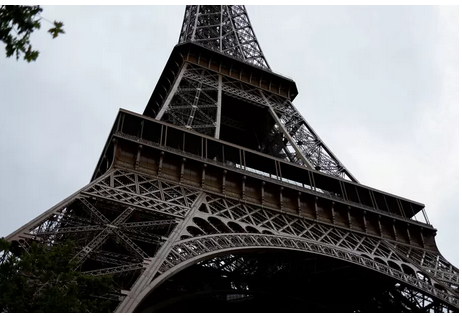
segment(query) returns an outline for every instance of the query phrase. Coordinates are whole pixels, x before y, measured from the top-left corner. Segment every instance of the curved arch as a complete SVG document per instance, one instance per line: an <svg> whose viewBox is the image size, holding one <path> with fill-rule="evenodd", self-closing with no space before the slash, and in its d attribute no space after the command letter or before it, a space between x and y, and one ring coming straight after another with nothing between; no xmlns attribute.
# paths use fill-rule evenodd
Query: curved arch
<svg viewBox="0 0 462 316"><path fill-rule="evenodd" d="M198 236L205 235L205 233L200 229L195 226L188 226L187 229L186 229L188 233L189 233L193 236Z"/></svg>
<svg viewBox="0 0 462 316"><path fill-rule="evenodd" d="M208 222L205 220L199 217L194 217L192 220L200 229L208 234L217 234L220 232Z"/></svg>
<svg viewBox="0 0 462 316"><path fill-rule="evenodd" d="M229 227L224 224L221 220L215 217L211 216L207 218L208 221L222 233L231 233L232 231Z"/></svg>
<svg viewBox="0 0 462 316"><path fill-rule="evenodd" d="M374 257L374 261L375 261L384 265L387 265L385 261L383 259L376 257Z"/></svg>
<svg viewBox="0 0 462 316"><path fill-rule="evenodd" d="M403 263L402 265L401 263L402 271L405 273L409 275L415 276L415 273L413 269L408 265Z"/></svg>
<svg viewBox="0 0 462 316"><path fill-rule="evenodd" d="M447 290L439 284L436 283L434 284L435 288L439 289L440 291L447 292Z"/></svg>
<svg viewBox="0 0 462 316"><path fill-rule="evenodd" d="M254 233L259 234L260 232L259 230L251 226L246 226L246 228L245 228L248 233Z"/></svg>
<svg viewBox="0 0 462 316"><path fill-rule="evenodd" d="M151 283L138 294L137 301L140 303L156 288L173 275L201 261L221 255L240 251L262 249L279 249L287 251L301 251L330 257L348 262L383 274L396 280L433 296L441 300L454 307L458 308L458 299L445 293L421 280L389 266L361 256L354 252L347 249L341 249L330 245L298 238L282 236L243 233L245 234L223 234L202 236L180 241L175 244L167 258L159 268L160 275L151 281ZM207 244L207 248L203 245Z"/></svg>
<svg viewBox="0 0 462 316"><path fill-rule="evenodd" d="M399 271L402 271L399 265L393 261L389 260L388 261L388 265L392 268Z"/></svg>
<svg viewBox="0 0 462 316"><path fill-rule="evenodd" d="M372 260L372 257L366 254L362 254L359 256L361 256L368 259Z"/></svg>
<svg viewBox="0 0 462 316"><path fill-rule="evenodd" d="M230 221L229 223L228 221L228 226L233 232L238 233L244 233L246 232L242 226L234 222Z"/></svg>

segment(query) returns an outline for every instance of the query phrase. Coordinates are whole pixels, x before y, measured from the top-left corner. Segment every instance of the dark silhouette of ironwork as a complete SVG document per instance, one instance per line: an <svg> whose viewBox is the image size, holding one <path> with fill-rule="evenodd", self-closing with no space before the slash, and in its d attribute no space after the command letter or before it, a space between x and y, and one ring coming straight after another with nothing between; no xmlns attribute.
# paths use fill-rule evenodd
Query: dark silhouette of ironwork
<svg viewBox="0 0 462 316"><path fill-rule="evenodd" d="M347 312L458 311L458 269L445 260L438 250L435 241L436 231L426 217L423 204L361 185L340 162L298 112L292 103L298 92L295 82L271 71L255 35L244 5L190 6L186 9L178 45L173 50L143 114L120 110L90 183L80 190L16 231L6 238L26 250L33 240L53 245L72 239L78 246L73 259L84 273L95 275L111 274L121 291L113 304L117 312L147 311L246 312ZM416 220L416 214L423 214L424 222Z"/></svg>

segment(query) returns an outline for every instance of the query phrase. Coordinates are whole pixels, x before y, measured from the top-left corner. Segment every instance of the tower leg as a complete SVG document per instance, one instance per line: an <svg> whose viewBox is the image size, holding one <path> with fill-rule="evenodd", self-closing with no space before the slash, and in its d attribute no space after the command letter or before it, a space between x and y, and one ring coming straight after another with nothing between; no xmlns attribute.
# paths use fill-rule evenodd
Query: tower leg
<svg viewBox="0 0 462 316"><path fill-rule="evenodd" d="M203 193L198 196L191 209L181 223L177 225L166 242L162 246L154 258L151 258L151 261L127 294L127 296L117 308L115 312L119 313L124 312L133 312L136 307L140 302L142 298L140 296L141 292L148 290L150 290L150 283L171 250L174 243L180 240L180 237L190 223L194 216L195 212L204 201L205 199L205 194Z"/></svg>

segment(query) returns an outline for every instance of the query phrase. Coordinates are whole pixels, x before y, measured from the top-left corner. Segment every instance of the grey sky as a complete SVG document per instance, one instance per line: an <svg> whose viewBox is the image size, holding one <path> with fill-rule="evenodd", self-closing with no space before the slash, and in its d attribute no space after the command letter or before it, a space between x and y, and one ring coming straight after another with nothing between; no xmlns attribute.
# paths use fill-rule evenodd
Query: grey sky
<svg viewBox="0 0 462 316"><path fill-rule="evenodd" d="M431 222L438 230L437 243L444 256L458 267L459 246L458 117L458 8L429 6L349 6L263 7L247 6L250 19L266 58L273 70L296 81L300 95L293 102L311 126L355 177L363 184L424 203ZM54 40L46 33L47 25L32 37L34 48L41 51L38 61L30 64L0 57L0 175L0 236L5 236L88 183L119 108L142 113L173 47L177 43L185 6L89 7L67 7L45 7L43 15L50 20L63 20L66 34Z"/></svg>

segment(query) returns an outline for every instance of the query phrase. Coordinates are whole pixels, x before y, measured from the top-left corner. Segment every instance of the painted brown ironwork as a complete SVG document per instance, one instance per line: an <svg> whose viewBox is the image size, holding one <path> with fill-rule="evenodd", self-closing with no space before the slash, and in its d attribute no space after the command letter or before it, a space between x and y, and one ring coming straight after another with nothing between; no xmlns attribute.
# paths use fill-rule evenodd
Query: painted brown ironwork
<svg viewBox="0 0 462 316"><path fill-rule="evenodd" d="M342 303L334 311L453 312L459 309L459 271L440 254L435 242L436 229L429 223L423 204L371 188L359 183L325 145L292 104L296 94L295 83L272 72L257 41L244 6L217 5L213 6L187 6L179 41L143 115L120 109L90 183L6 237L26 252L32 241L55 245L70 239L77 245L73 259L83 273L91 275L112 275L121 293L113 299L115 312L175 311L178 306L190 306L192 297L202 302L218 301L223 306L265 309L257 300L267 279L278 283L291 278L310 283L310 287L333 292L323 298L309 299L317 293L271 288L275 304L285 306L293 303L297 312L332 311L333 306L325 305L331 295ZM259 116L258 125L239 114L242 109ZM351 293L341 293L338 289L349 286ZM355 291L368 298L355 300ZM187 277L199 276L192 284Z"/></svg>

